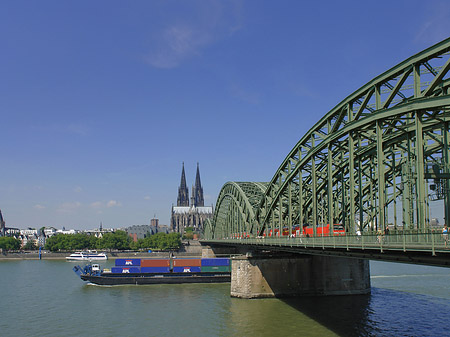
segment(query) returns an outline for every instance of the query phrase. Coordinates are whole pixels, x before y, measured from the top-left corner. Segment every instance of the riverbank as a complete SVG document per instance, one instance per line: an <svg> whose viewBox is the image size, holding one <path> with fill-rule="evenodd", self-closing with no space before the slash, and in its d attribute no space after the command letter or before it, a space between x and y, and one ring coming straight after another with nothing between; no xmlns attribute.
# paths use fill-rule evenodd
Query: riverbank
<svg viewBox="0 0 450 337"><path fill-rule="evenodd" d="M120 251L106 252L108 259L125 258L129 257L138 258L169 258L171 253L178 257L183 257L187 258L192 257L201 257L201 244L197 241L189 241L182 246L179 251L171 252L155 252L149 253L146 251ZM0 261L5 260L39 260L39 251L21 251L19 252L6 252L0 253ZM41 256L41 260L65 260L72 252L56 252L42 251Z"/></svg>
<svg viewBox="0 0 450 337"><path fill-rule="evenodd" d="M154 253L136 252L117 252L107 253L108 259L125 258L129 257L138 258L168 258L171 254L168 252L158 252ZM31 252L15 252L11 253L5 253L0 255L0 261L5 260L39 260L39 253ZM70 252L59 252L55 253L51 252L44 252L40 255L42 260L66 260L66 257L72 253ZM201 256L201 252L198 254L189 253L185 252L174 252L174 255L178 257L197 257Z"/></svg>

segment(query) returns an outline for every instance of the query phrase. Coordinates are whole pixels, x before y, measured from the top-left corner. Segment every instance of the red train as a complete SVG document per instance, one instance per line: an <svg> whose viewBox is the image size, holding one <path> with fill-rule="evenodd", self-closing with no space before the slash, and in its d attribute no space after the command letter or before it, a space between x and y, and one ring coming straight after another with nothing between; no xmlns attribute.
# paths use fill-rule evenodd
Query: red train
<svg viewBox="0 0 450 337"><path fill-rule="evenodd" d="M303 225L301 229L299 225L294 225L289 235L289 227L284 227L282 232L282 236L287 236L291 235L293 237L301 237L303 234L303 237L314 237L314 230L312 225ZM328 224L325 226L316 226L316 236L330 236L330 225ZM340 236L345 235L345 229L343 225L339 224L334 224L334 236ZM268 236L270 237L272 236L279 237L279 229L277 228L274 231L269 229ZM263 236L267 236L265 230Z"/></svg>
<svg viewBox="0 0 450 337"><path fill-rule="evenodd" d="M300 225L293 225L290 235L288 226L283 227L282 234L283 237L291 236L292 237L314 237L314 230L312 225L303 225L301 230ZM316 236L330 236L330 225L328 224L325 226L316 226ZM334 224L334 236L341 236L345 235L345 229L343 225L339 224ZM279 230L277 227L275 230L270 229L263 232L263 236L274 237L280 237ZM250 238L249 233L244 232L240 233L234 233L232 236L233 239L238 238L246 239L244 238Z"/></svg>

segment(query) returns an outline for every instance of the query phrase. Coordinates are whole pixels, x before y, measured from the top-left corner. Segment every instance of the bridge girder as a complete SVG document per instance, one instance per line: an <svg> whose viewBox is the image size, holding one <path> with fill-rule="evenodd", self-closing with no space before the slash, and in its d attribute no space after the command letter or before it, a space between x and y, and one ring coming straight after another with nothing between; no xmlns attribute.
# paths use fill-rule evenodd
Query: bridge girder
<svg viewBox="0 0 450 337"><path fill-rule="evenodd" d="M361 230L385 229L390 217L395 225L400 225L397 208L402 208L402 223L408 228L424 229L427 225L429 186L424 178L428 162L439 166L443 174L450 173L448 139L450 116L450 75L450 38L413 56L375 78L347 97L323 117L307 132L287 155L270 182L257 186L252 183L228 183L224 185L218 199L214 217L205 236L210 238L229 237L238 230L255 235L262 235L266 229L281 229L288 227L290 231L294 225L308 223L313 225L315 232L318 224L339 223L345 225L347 231L354 232L358 223ZM446 219L450 218L449 185L444 183L443 195Z"/></svg>
<svg viewBox="0 0 450 337"><path fill-rule="evenodd" d="M204 236L209 238L220 237L230 237L233 235L245 235L242 233L249 233L253 232L253 228L256 220L255 211L267 187L267 183L255 182L228 182L223 186L218 198L216 205L216 209L212 221L206 221Z"/></svg>

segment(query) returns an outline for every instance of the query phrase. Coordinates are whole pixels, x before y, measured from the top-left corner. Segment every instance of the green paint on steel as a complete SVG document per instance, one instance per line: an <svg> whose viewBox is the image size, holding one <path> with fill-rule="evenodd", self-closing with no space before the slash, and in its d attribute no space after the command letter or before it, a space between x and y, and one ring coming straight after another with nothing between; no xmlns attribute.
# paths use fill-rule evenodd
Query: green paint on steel
<svg viewBox="0 0 450 337"><path fill-rule="evenodd" d="M426 230L429 225L429 206L433 199L433 193L444 202L445 216L450 217L450 196L449 181L444 174L450 173L448 138L450 115L450 54L450 38L439 43L411 57L375 78L347 97L316 123L300 140L288 154L269 183L226 183L219 194L213 219L206 223L204 237L211 240L242 237L242 232L250 238L276 232L291 231L297 225L310 224L316 234L318 225L329 223L342 223L350 234L358 228L365 233L384 229L389 224L411 230ZM440 195L431 188L432 180L424 167L432 163L441 165L442 169L439 183ZM403 212L397 215L397 208Z"/></svg>

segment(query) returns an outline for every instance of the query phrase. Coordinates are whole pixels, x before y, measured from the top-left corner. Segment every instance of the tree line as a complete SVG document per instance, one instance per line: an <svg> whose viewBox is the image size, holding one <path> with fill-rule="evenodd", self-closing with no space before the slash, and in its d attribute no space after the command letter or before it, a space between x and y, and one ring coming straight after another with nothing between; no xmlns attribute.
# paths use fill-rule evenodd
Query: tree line
<svg viewBox="0 0 450 337"><path fill-rule="evenodd" d="M109 250L134 250L145 249L168 250L175 250L181 248L181 240L178 233L172 233L168 234L162 233L158 233L154 235L149 235L145 238L134 242L131 238L125 231L117 230L117 231L103 234L101 238L82 233L74 234L60 234L52 236L46 240L45 249L49 250L53 252L90 249Z"/></svg>
<svg viewBox="0 0 450 337"><path fill-rule="evenodd" d="M3 251L19 250L21 247L21 242L20 240L13 237L0 237L0 249Z"/></svg>
<svg viewBox="0 0 450 337"><path fill-rule="evenodd" d="M144 239L139 239L135 243L125 231L117 230L117 231L105 234L100 238L83 233L71 234L58 234L47 238L46 243L44 248L53 252L93 249L106 250L141 250L145 249L164 250L178 250L181 246L181 239L179 233L169 233L171 234L159 233L152 235L148 234ZM13 237L0 237L0 249L3 251L13 251L21 249L21 241ZM34 250L38 248L34 242L30 240L23 248L26 250Z"/></svg>

